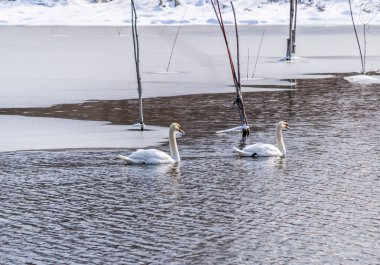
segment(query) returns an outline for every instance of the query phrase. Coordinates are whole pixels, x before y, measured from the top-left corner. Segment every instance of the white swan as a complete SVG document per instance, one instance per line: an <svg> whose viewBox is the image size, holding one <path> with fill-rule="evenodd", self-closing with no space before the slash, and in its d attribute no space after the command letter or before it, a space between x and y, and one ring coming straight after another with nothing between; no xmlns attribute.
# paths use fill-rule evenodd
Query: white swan
<svg viewBox="0 0 380 265"><path fill-rule="evenodd" d="M140 149L134 152L130 155L128 157L126 156L119 155L119 157L127 162L127 164L159 164L172 163L176 163L180 162L180 158L177 145L175 133L178 131L184 134L184 131L178 123L172 123L169 130L169 144L171 155L169 155L162 151L155 149Z"/></svg>
<svg viewBox="0 0 380 265"><path fill-rule="evenodd" d="M248 157L248 156L252 157L259 156L265 157L270 156L284 156L286 155L286 151L283 139L282 129L289 129L288 124L287 122L281 121L276 126L276 141L277 147L275 146L270 144L258 143L251 145L247 146L243 149L241 150L235 147L232 148L237 152L239 156Z"/></svg>

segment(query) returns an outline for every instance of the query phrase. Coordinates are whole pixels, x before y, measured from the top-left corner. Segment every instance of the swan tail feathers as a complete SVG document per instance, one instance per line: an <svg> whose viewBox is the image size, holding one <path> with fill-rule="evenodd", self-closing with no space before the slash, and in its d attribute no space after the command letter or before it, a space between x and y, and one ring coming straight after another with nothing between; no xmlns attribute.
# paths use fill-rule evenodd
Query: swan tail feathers
<svg viewBox="0 0 380 265"><path fill-rule="evenodd" d="M246 157L248 156L252 156L252 154L246 152L235 147L233 147L233 150L240 156Z"/></svg>

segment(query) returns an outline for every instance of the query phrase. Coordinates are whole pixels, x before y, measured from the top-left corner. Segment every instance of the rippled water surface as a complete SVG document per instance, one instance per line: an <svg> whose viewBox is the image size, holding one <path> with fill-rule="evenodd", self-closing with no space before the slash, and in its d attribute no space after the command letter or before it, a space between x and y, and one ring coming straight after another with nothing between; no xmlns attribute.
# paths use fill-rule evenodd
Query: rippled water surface
<svg viewBox="0 0 380 265"><path fill-rule="evenodd" d="M295 90L245 93L248 116L253 128L252 135L243 142L239 134L217 135L215 131L237 126L237 114L232 106L233 94L221 94L149 99L145 100L147 124L167 126L173 120L179 121L188 133L178 140L182 161L179 166L126 166L116 156L121 153L127 154L133 150L81 151L49 152L9 152L0 154L0 264L262 264L380 264L380 164L379 160L380 124L380 87L376 85L363 87L346 82L341 75L328 79L298 80ZM134 109L135 100L91 102L80 105L62 105L47 109L30 109L27 115L71 117L70 109L84 107L71 118L107 120L117 124L128 123L136 117L134 113L123 114L120 109ZM233 154L231 147L262 141L274 143L274 125L280 120L288 120L291 130L283 132L289 155L285 158L240 158ZM23 109L6 110L14 114L22 114ZM162 145L160 149L168 151L168 145ZM56 112L58 108L66 111Z"/></svg>

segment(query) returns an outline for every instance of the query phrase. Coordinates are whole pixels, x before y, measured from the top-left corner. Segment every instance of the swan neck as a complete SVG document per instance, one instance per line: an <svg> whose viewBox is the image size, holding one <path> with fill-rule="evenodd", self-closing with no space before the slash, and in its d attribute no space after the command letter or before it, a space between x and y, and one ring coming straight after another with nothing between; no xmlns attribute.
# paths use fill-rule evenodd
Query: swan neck
<svg viewBox="0 0 380 265"><path fill-rule="evenodd" d="M180 158L177 145L176 137L175 133L175 129L174 128L170 128L169 133L169 145L171 156L176 162L179 162L180 160Z"/></svg>
<svg viewBox="0 0 380 265"><path fill-rule="evenodd" d="M286 154L286 150L285 145L283 140L283 136L282 129L280 126L277 126L276 131L276 142L277 146L281 152L285 157Z"/></svg>

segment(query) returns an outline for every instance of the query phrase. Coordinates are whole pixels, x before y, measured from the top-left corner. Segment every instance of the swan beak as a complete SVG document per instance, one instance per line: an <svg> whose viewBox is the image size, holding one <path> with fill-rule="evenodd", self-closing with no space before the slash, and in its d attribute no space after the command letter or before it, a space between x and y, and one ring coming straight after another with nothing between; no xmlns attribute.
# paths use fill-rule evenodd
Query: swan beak
<svg viewBox="0 0 380 265"><path fill-rule="evenodd" d="M185 133L184 129L181 127L179 127L178 130L180 133L184 135Z"/></svg>

